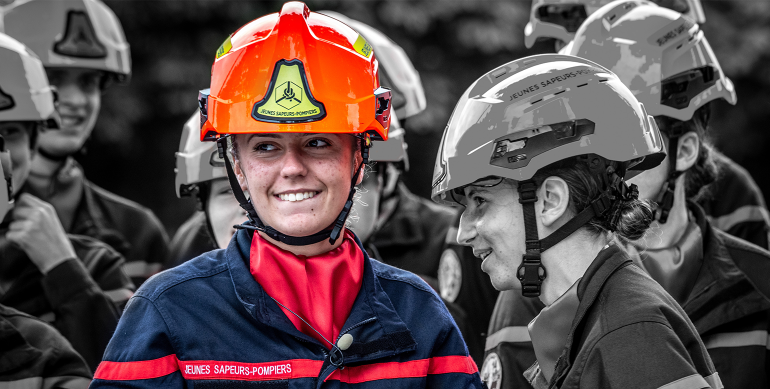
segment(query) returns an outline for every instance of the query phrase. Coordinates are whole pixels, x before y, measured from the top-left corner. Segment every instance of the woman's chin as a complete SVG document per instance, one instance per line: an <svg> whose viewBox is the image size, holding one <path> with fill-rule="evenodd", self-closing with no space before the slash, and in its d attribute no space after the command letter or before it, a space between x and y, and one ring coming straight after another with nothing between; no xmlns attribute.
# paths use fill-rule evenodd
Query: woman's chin
<svg viewBox="0 0 770 389"><path fill-rule="evenodd" d="M281 218L280 222L271 225L267 223L266 224L284 234L298 237L312 235L325 229L333 223L333 219L326 222L320 222L317 216L309 215L291 215Z"/></svg>

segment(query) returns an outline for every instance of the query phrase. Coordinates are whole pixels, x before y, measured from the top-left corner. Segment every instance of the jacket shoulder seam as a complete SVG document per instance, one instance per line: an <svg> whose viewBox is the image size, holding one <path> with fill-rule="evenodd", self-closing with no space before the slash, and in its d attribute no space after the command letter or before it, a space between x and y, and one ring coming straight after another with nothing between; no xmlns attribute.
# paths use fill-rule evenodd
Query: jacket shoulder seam
<svg viewBox="0 0 770 389"><path fill-rule="evenodd" d="M198 273L188 274L172 280L163 283L158 287L152 290L152 292L145 294L140 288L134 296L145 298L154 303L160 296L168 290L182 283L199 278L205 278L213 276L227 270L226 264L221 264L209 270L202 273ZM156 274L153 278L157 276Z"/></svg>

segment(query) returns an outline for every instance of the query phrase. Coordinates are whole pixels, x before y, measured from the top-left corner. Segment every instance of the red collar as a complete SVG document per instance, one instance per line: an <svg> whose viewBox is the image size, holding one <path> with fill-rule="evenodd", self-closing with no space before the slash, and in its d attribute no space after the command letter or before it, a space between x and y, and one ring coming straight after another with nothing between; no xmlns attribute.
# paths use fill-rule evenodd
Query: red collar
<svg viewBox="0 0 770 389"><path fill-rule="evenodd" d="M298 330L319 340L324 346L331 347L327 342L286 308L300 316L328 340L334 342L349 315L356 297L361 287L363 275L363 254L349 230L345 230L343 243L337 248L321 255L308 257L295 255L276 246L261 237L259 233L254 233L250 253L250 273L269 295L283 305L282 310Z"/></svg>

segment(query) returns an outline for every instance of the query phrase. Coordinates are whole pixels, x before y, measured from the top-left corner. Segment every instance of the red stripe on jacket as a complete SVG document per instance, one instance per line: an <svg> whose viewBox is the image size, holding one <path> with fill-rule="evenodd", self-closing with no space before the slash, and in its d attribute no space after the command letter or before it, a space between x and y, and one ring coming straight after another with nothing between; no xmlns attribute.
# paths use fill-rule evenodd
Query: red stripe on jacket
<svg viewBox="0 0 770 389"><path fill-rule="evenodd" d="M251 363L203 360L197 361L182 361L177 359L175 354L153 360L130 362L115 362L103 361L99 366L93 379L121 381L149 379L161 377L179 371L186 380L219 379L253 381L261 381L318 377L323 361L302 359L261 363ZM447 356L403 362L390 362L351 367L334 371L326 380L338 380L345 383L359 383L376 380L421 377L431 374L461 373L472 374L478 371L477 366L469 356Z"/></svg>

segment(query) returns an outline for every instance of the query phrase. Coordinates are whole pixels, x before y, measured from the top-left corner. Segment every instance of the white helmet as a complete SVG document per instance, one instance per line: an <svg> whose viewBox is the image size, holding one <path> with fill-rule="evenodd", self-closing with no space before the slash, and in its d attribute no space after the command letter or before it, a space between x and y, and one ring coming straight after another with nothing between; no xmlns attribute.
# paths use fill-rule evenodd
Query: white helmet
<svg viewBox="0 0 770 389"><path fill-rule="evenodd" d="M191 195L196 184L220 178L226 178L227 176L223 159L219 155L216 142L201 142L200 137L200 114L197 110L184 125L180 142L179 150L176 154L176 167L175 171L176 177L176 191L177 197L187 196Z"/></svg>
<svg viewBox="0 0 770 389"><path fill-rule="evenodd" d="M113 75L118 82L126 82L130 76L131 70L130 50L120 23L116 16L108 6L97 0L18 0L4 9L4 24L5 32L25 44L40 57L45 67L50 68L62 67L101 70Z"/></svg>
<svg viewBox="0 0 770 389"><path fill-rule="evenodd" d="M658 6L652 2L640 0L621 0L606 5L590 16L577 31L569 54L589 59L613 71L653 116L667 116L683 121L690 120L697 109L710 101L721 98L732 104L736 104L736 94L732 83L724 74L709 44L699 26L680 13Z"/></svg>
<svg viewBox="0 0 770 389"><path fill-rule="evenodd" d="M341 21L360 33L373 48L375 55L381 66L379 74L381 85L392 90L392 106L399 117L404 120L421 112L426 108L426 98L419 74L402 48L380 31L366 24L333 11L319 11Z"/></svg>
<svg viewBox="0 0 770 389"><path fill-rule="evenodd" d="M50 128L59 128L59 117L55 108L55 93L49 84L43 65L37 56L21 43L7 35L0 33L0 83L0 121L28 121L41 122Z"/></svg>
<svg viewBox="0 0 770 389"><path fill-rule="evenodd" d="M525 46L530 49L539 38L553 38L566 43L570 41L586 18L603 6L612 1L606 0L532 0L530 19L525 28ZM656 0L655 2L679 11L683 11L689 17L699 23L705 23L705 17L700 0Z"/></svg>

